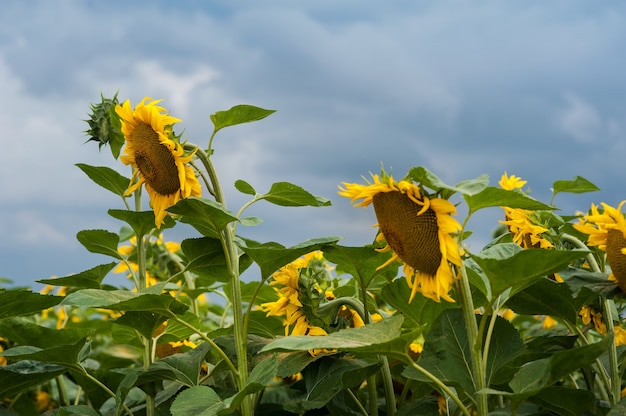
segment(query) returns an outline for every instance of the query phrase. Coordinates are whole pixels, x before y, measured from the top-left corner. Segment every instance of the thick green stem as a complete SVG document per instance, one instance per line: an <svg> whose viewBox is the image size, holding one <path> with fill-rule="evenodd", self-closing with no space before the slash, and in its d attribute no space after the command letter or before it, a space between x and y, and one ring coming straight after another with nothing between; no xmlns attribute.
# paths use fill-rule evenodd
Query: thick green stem
<svg viewBox="0 0 626 416"><path fill-rule="evenodd" d="M241 390L246 386L248 378L247 336L244 330L243 308L241 294L239 270L239 257L237 248L234 241L234 232L232 226L228 225L219 233L219 235L225 255L230 278L231 294L231 300L233 307L233 321L237 360L238 375L237 373L238 388ZM205 152L198 148L196 154L204 166L211 182L212 183L216 201L226 207L225 201L217 175L213 165L210 159ZM253 416L253 405L251 396L247 396L241 403L241 412L243 416ZM211 136L209 147L210 152L212 142L215 132Z"/></svg>
<svg viewBox="0 0 626 416"><path fill-rule="evenodd" d="M477 392L477 396L478 416L486 416L488 412L487 396L485 392L486 384L485 370L483 364L482 339L479 335L474 306L471 294L471 290L466 270L463 264L460 266L461 278L458 286L459 288L464 318L466 325L471 354L475 388Z"/></svg>

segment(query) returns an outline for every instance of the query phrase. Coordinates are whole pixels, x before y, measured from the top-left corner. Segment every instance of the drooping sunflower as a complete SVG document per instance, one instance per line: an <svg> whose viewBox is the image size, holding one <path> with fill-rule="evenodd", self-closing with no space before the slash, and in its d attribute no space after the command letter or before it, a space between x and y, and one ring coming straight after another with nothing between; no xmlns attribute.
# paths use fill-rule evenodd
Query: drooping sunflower
<svg viewBox="0 0 626 416"><path fill-rule="evenodd" d="M177 137L173 134L172 125L182 120L166 114L166 110L158 104L163 100L153 100L146 96L133 110L128 99L121 105L116 105L116 112L121 120L122 130L126 143L124 153L120 159L124 164L133 166L133 177L125 195L131 194L144 183L150 198L150 202L155 214L155 223L157 227L161 226L166 215L166 210L182 198L201 195L201 189L200 184L192 168L187 165L193 158L194 152L186 154L182 145Z"/></svg>
<svg viewBox="0 0 626 416"><path fill-rule="evenodd" d="M525 248L554 248L553 244L542 235L550 231L547 228L540 225L533 211L526 210L517 208L503 207L505 214L505 220L500 222L508 227L514 242ZM507 190L520 189L528 182L514 175L508 176L506 171L499 182L501 188Z"/></svg>
<svg viewBox="0 0 626 416"><path fill-rule="evenodd" d="M377 175L372 174L373 182L366 185L343 183L343 187L339 187L339 195L350 198L354 206L365 207L373 204L380 231L376 240L384 245L383 251L391 250L393 255L381 268L399 259L404 263L403 267L411 293L409 300L410 303L418 291L427 297L439 302L442 298L447 301L455 302L449 294L455 277L449 263L460 266L461 260L459 247L452 234L461 231L461 226L450 214L456 214L456 207L446 199L429 197L420 187L408 180L395 181L392 176L383 173L382 179Z"/></svg>
<svg viewBox="0 0 626 416"><path fill-rule="evenodd" d="M596 246L606 253L608 263L611 269L610 279L616 281L623 292L626 293L626 220L621 210L626 200L620 203L617 208L612 207L602 202L602 211L594 204L591 205L590 213L582 217L579 224L574 224L574 227L581 232L589 235L587 242L588 246Z"/></svg>

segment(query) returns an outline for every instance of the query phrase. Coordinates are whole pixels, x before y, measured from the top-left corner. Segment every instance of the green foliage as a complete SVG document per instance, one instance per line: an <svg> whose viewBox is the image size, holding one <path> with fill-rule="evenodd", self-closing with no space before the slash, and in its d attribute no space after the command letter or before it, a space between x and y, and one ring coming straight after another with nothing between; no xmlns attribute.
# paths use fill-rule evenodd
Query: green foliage
<svg viewBox="0 0 626 416"><path fill-rule="evenodd" d="M553 204L556 194L593 192L600 189L583 177L554 181L551 203L541 202L522 190L490 186L487 174L449 185L424 166L412 167L403 179L420 188L420 196L456 199L468 216L458 221L464 226L478 210L496 209L509 219L514 211L517 220L479 251L471 252L465 242L473 231L464 228L451 236L459 247L462 264L443 264L435 277L401 267L404 254L423 246L420 233L410 242L391 232L386 242L356 247L339 245L340 236L317 237L288 247L276 242L257 242L238 233L263 220L242 215L249 206L263 200L280 207L328 207L331 201L290 182L276 181L265 194L241 178L233 186L248 199L237 211L228 209L212 160L214 135L224 128L263 119L275 111L247 105L240 105L210 115L214 129L206 151L189 142L182 143L185 155L195 155L191 167L204 186L204 197L171 195L162 227L155 229L155 215L140 187L133 193L133 210L125 193L135 184L111 167L76 164L95 184L121 197L122 206L102 212L123 223L118 233L101 229L82 230L75 236L86 250L113 260L75 274L35 281L47 285L40 293L22 289L0 289L0 415L37 414L37 397L55 415L245 415L439 415L443 405L451 415L615 415L625 413L621 397L626 352L623 319L626 310L621 286L609 276L621 278L619 266L612 270L597 236L590 240L576 226L578 216L560 212ZM123 146L122 122L115 112L116 96L91 106L88 135L101 146L109 145L116 160ZM430 299L427 287L446 274L455 280L449 295L455 302ZM182 224L193 234L176 244L161 234ZM124 273L129 279L113 285L111 273ZM383 172L375 194L383 189L389 177ZM608 228L621 228L621 221L613 220ZM448 219L437 213L437 227ZM176 141L183 137L167 131ZM457 249L448 241L447 250Z"/></svg>

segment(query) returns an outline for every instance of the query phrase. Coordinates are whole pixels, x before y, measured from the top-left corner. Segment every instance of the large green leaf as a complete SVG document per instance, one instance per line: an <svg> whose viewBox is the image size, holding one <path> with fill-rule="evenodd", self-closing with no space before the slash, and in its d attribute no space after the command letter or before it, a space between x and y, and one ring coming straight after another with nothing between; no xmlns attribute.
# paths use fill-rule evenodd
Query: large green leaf
<svg viewBox="0 0 626 416"><path fill-rule="evenodd" d="M211 237L215 237L230 223L238 220L237 216L222 205L214 201L208 199L192 197L179 200L174 206L168 208L168 212L182 216L181 221L190 224L205 236Z"/></svg>
<svg viewBox="0 0 626 416"><path fill-rule="evenodd" d="M80 163L75 165L82 170L85 174L97 184L114 193L119 196L123 197L130 183L130 179L120 174L116 171L108 167L100 166L92 166Z"/></svg>
<svg viewBox="0 0 626 416"><path fill-rule="evenodd" d="M332 236L330 237L322 237L309 240L288 248L273 242L261 244L250 244L253 242L239 242L240 247L253 261L259 265L262 279L266 278L281 267L287 264L301 256L316 250L320 250L328 246L334 245L341 238Z"/></svg>
<svg viewBox="0 0 626 416"><path fill-rule="evenodd" d="M68 328L60 330L50 328L35 324L31 319L13 317L8 319L0 320L0 336L7 338L18 344L25 345L29 345L41 348L45 348L69 344L73 344L92 334L96 330L91 328Z"/></svg>
<svg viewBox="0 0 626 416"><path fill-rule="evenodd" d="M33 314L57 305L64 299L60 296L44 295L21 289L13 290L4 290L0 289L0 319Z"/></svg>
<svg viewBox="0 0 626 416"><path fill-rule="evenodd" d="M557 283L549 279L545 278L540 280L516 294L507 301L507 306L518 314L533 315L548 315L554 317L559 317L575 325L577 320L579 307L576 307L571 291L567 285L562 283Z"/></svg>
<svg viewBox="0 0 626 416"><path fill-rule="evenodd" d="M187 260L186 269L200 275L206 276L213 281L227 282L229 279L229 269L223 249L222 245L219 239L208 237L199 238L186 239L181 242L181 248Z"/></svg>
<svg viewBox="0 0 626 416"><path fill-rule="evenodd" d="M540 278L565 269L574 261L584 256L589 252L581 250L557 250L535 249L521 249L516 243L502 243L490 247L475 255L469 254L480 267L490 281L492 296L495 298L511 287L511 296L529 286Z"/></svg>
<svg viewBox="0 0 626 416"><path fill-rule="evenodd" d="M136 311L152 311L169 315L169 313L182 314L189 308L168 294L139 293L121 290L115 290L83 289L70 294L63 299L62 305L77 306L97 308L104 308L113 310Z"/></svg>
<svg viewBox="0 0 626 416"><path fill-rule="evenodd" d="M323 247L324 257L331 262L337 265L336 269L338 273L347 273L353 276L359 283L362 288L368 288L373 278L380 273L378 267L385 263L391 256L390 252L381 253L377 251L372 247L349 247L337 245Z"/></svg>
<svg viewBox="0 0 626 416"><path fill-rule="evenodd" d="M101 283L108 273L117 265L116 261L111 263L99 265L85 271L59 278L37 280L37 282L56 286L64 286L80 288L87 288L98 289L102 288Z"/></svg>
<svg viewBox="0 0 626 416"><path fill-rule="evenodd" d="M269 110L250 105L245 105L236 105L228 110L220 111L210 115L210 118L214 125L214 131L216 132L223 128L234 125L256 121L263 119L275 112L277 110Z"/></svg>
<svg viewBox="0 0 626 416"><path fill-rule="evenodd" d="M211 347L208 343L202 343L196 347L186 352L172 355L163 358L152 363L146 372L142 373L138 378L135 384L140 385L155 381L165 380L164 379L177 381L189 387L198 385L200 377L201 364L202 364Z"/></svg>
<svg viewBox="0 0 626 416"><path fill-rule="evenodd" d="M403 318L400 314L382 320L376 323L366 325L362 327L345 329L332 333L327 336L290 336L276 339L261 349L261 352L274 351L299 351L315 349L336 349L347 352L393 355L404 358L409 344L414 337L416 333L405 335L401 333Z"/></svg>
<svg viewBox="0 0 626 416"><path fill-rule="evenodd" d="M458 308L458 305L446 302L436 302L418 294L411 303L408 303L411 291L407 284L406 279L401 278L383 286L382 290L380 294L381 298L396 310L404 314L407 320L404 324L406 326L421 328L424 334L428 332L436 317L443 311L450 308Z"/></svg>
<svg viewBox="0 0 626 416"><path fill-rule="evenodd" d="M433 173L426 168L421 166L412 168L409 172L409 177L414 181L424 186L436 191L440 191L444 190L449 191L448 195L452 193L457 192L467 195L473 195L480 192L488 186L489 177L485 174L481 175L474 179L460 182L453 186L447 185Z"/></svg>
<svg viewBox="0 0 626 416"><path fill-rule="evenodd" d="M568 388L560 386L551 386L543 389L529 400L561 416L578 416L590 413L586 412L594 410L595 396L592 391L584 389L572 388Z"/></svg>
<svg viewBox="0 0 626 416"><path fill-rule="evenodd" d="M590 364L599 356L606 351L613 339L612 337L604 337L600 342L566 350L557 351L548 357L527 363L520 368L509 384L514 394L513 398L514 404L518 405L526 399L539 393L546 387L552 385L572 372L577 370Z"/></svg>
<svg viewBox="0 0 626 416"><path fill-rule="evenodd" d="M111 209L107 212L114 218L127 222L134 231L136 236L142 236L146 235L155 228L155 218L154 211L135 211ZM170 216L164 216L163 223L159 229L160 230L171 228L175 225L175 221Z"/></svg>
<svg viewBox="0 0 626 416"><path fill-rule="evenodd" d="M312 206L316 207L332 205L329 199L313 195L299 186L288 182L277 182L272 185L269 192L258 197L274 204L281 206Z"/></svg>
<svg viewBox="0 0 626 416"><path fill-rule="evenodd" d="M364 379L378 371L379 366L377 361L369 361L358 359L352 359L329 357L324 357L306 368L302 371L307 393L297 399L284 403L284 408L293 413L304 414L307 410L323 408L330 400L342 390L352 388L361 384Z"/></svg>
<svg viewBox="0 0 626 416"><path fill-rule="evenodd" d="M212 416L217 415L219 411L223 410L225 406L222 400L216 392L211 388L207 386L194 386L181 392L172 403L170 410L172 416Z"/></svg>
<svg viewBox="0 0 626 416"><path fill-rule="evenodd" d="M77 239L89 252L107 255L115 258L122 261L122 256L118 253L117 249L119 242L119 237L117 234L104 230L99 230L82 230L77 233Z"/></svg>
<svg viewBox="0 0 626 416"><path fill-rule="evenodd" d="M52 364L62 365L68 367L75 367L80 360L79 357L87 340L84 338L72 344L49 347L44 349L32 346L17 346L0 352L0 355L15 360L30 360L46 362Z"/></svg>
<svg viewBox="0 0 626 416"><path fill-rule="evenodd" d="M124 325L137 331L146 338L148 339L152 337L155 331L166 319L166 317L160 314L150 311L127 311L120 317L115 320L115 324Z"/></svg>
<svg viewBox="0 0 626 416"><path fill-rule="evenodd" d="M591 272L587 270L571 267L558 273L564 279L566 284L570 287L576 300L576 305L581 306L588 300L601 296L612 299L618 297L624 297L623 293L615 281L608 280L608 273L603 273Z"/></svg>
<svg viewBox="0 0 626 416"><path fill-rule="evenodd" d="M433 374L445 383L459 388L468 395L472 395L475 391L473 379L471 352L463 312L459 309L445 310L435 321L427 336L422 355L418 364ZM524 346L519 335L514 327L504 319L496 317L489 345L489 353L486 364L486 376L488 384L494 382L501 382L511 376L511 369L507 366L515 357L523 352ZM431 381L415 368L409 366L402 374L408 378L427 382Z"/></svg>
<svg viewBox="0 0 626 416"><path fill-rule="evenodd" d="M553 183L553 191L554 195L555 195L561 192L578 193L582 193L598 191L601 189L586 179L580 176L576 176L573 180L558 180Z"/></svg>
<svg viewBox="0 0 626 416"><path fill-rule="evenodd" d="M19 393L31 390L34 386L42 384L66 372L66 368L58 365L38 361L26 360L18 362L0 367L0 397L13 397Z"/></svg>
<svg viewBox="0 0 626 416"><path fill-rule="evenodd" d="M557 208L549 205L548 205L537 200L518 190L506 190L497 187L489 186L477 193L471 195L467 194L463 196L468 205L469 209L472 213L484 208L491 207L504 207L517 208L531 210L553 210Z"/></svg>
<svg viewBox="0 0 626 416"><path fill-rule="evenodd" d="M247 395L256 393L262 390L273 382L274 378L277 374L277 359L275 354L270 357L262 361L254 367L250 373L247 384L238 393L231 397L224 400L225 405L232 410L236 409L241 403Z"/></svg>

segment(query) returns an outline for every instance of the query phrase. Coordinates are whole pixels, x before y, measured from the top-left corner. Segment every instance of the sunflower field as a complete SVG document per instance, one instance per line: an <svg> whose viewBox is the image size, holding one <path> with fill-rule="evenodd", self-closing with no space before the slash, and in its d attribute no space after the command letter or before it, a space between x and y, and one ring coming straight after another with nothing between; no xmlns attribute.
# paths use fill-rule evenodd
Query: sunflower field
<svg viewBox="0 0 626 416"><path fill-rule="evenodd" d="M87 138L110 150L113 158L133 171L129 178L105 166L77 165L94 183L120 197L120 206L105 212L121 224L117 231L94 229L79 231L76 237L88 252L102 255L107 261L77 274L36 281L46 286L39 292L18 288L0 288L0 416L27 415L203 415L398 415L626 415L625 395L626 341L624 294L626 290L626 220L620 208L601 203L567 215L557 214L557 194L595 192L599 188L582 177L554 181L552 201L543 202L530 196L523 179L506 173L492 186L486 174L450 186L425 167L413 167L400 179L385 171L364 177L362 183L341 183L336 191L357 209L374 209L377 221L371 244L359 247L341 245L339 237L319 237L288 247L274 241L260 242L247 238L241 229L257 225L262 219L246 216L246 208L258 203L289 207L325 207L331 202L289 182L277 182L261 192L244 179L234 182L235 189L250 198L240 208L228 208L212 158L219 157L219 130L264 119L275 111L243 104L209 116L214 128L206 147L190 143L174 131L181 120L169 114L159 101L146 97L134 106L113 96L90 106ZM487 208L502 213L491 242L477 252L464 244L472 231L465 228L472 215ZM191 227L198 235L181 241L167 241L167 232L181 223ZM112 285L107 277L117 272L128 278L125 285ZM242 280L244 270L255 278ZM466 217L456 217L460 205Z"/></svg>

